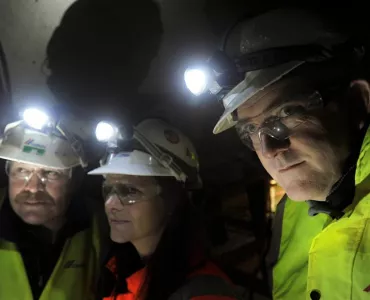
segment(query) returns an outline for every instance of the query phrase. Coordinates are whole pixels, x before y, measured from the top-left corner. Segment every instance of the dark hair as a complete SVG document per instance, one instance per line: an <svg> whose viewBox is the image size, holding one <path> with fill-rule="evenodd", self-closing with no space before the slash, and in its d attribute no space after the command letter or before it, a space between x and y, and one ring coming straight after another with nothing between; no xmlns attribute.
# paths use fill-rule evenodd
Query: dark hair
<svg viewBox="0 0 370 300"><path fill-rule="evenodd" d="M201 264L205 255L205 248L202 227L195 209L192 205L183 184L178 182L174 178L162 177L156 178L162 189L161 196L168 210L166 225L159 242L154 252L148 260L146 266L147 270L145 278L140 291L140 299L151 300L166 299L180 287L184 283L189 272ZM119 285L124 285L126 282L118 282ZM121 278L122 281L126 278Z"/></svg>

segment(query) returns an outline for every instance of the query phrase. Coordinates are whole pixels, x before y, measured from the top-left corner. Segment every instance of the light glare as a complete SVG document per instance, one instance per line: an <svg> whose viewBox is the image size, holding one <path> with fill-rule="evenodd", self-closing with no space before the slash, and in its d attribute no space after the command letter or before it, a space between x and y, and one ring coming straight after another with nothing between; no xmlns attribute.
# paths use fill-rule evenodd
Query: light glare
<svg viewBox="0 0 370 300"><path fill-rule="evenodd" d="M28 108L30 109L26 109L23 113L23 118L26 123L31 127L35 129L40 130L48 123L49 119L48 115L42 111L34 108Z"/></svg>
<svg viewBox="0 0 370 300"><path fill-rule="evenodd" d="M96 128L95 134L98 141L105 142L113 138L115 133L115 127L110 124L106 122L99 122Z"/></svg>
<svg viewBox="0 0 370 300"><path fill-rule="evenodd" d="M194 95L198 96L203 93L207 90L207 83L208 77L206 71L199 68L197 69L189 69L185 71L184 78L187 87Z"/></svg>

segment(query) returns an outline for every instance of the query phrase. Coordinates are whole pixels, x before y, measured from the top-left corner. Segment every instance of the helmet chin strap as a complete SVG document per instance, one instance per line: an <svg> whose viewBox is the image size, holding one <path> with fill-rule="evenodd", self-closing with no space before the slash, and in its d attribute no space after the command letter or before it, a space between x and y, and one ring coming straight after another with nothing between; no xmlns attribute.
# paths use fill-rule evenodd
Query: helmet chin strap
<svg viewBox="0 0 370 300"><path fill-rule="evenodd" d="M143 147L156 159L166 168L170 170L171 174L179 181L185 182L187 178L186 174L182 171L180 167L178 166L170 155L164 152L158 147L154 144L149 141L144 135L140 133L140 131L135 128L134 129L134 138L138 140Z"/></svg>
<svg viewBox="0 0 370 300"><path fill-rule="evenodd" d="M180 181L185 183L188 177L176 163L171 155L161 150L158 146L151 142L138 130L134 126L133 131L133 138L137 140L145 149L149 154L157 160L160 164L171 172L172 176L176 178L176 180ZM107 151L104 157L100 161L101 166L108 164L111 159L117 154L118 147L117 142L113 142L115 143L108 144Z"/></svg>

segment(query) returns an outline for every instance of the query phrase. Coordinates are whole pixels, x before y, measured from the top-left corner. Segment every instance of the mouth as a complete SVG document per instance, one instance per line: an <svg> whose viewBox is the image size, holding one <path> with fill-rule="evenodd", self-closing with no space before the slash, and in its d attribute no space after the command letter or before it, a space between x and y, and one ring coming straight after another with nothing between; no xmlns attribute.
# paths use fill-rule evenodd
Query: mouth
<svg viewBox="0 0 370 300"><path fill-rule="evenodd" d="M113 219L109 219L109 223L112 224L118 225L121 224L125 224L130 223L130 221L124 220Z"/></svg>
<svg viewBox="0 0 370 300"><path fill-rule="evenodd" d="M24 204L29 205L35 206L38 205L46 205L47 203L43 201L25 201Z"/></svg>
<svg viewBox="0 0 370 300"><path fill-rule="evenodd" d="M278 172L280 173L284 173L297 167L303 164L304 163L306 162L304 161L294 164L288 166L280 169L279 170Z"/></svg>

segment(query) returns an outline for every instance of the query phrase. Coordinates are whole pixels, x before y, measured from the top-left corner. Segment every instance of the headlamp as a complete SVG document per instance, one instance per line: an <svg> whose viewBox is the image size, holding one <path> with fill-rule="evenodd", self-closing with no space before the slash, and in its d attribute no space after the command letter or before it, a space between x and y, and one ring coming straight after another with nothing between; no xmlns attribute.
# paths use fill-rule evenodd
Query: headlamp
<svg viewBox="0 0 370 300"><path fill-rule="evenodd" d="M98 141L107 143L107 149L105 157L99 162L103 165L107 164L116 154L122 150L119 146L119 141L127 141L131 139L134 139L138 141L148 153L166 168L170 170L177 179L184 182L186 181L186 176L181 169L175 162L171 156L160 149L157 145L153 143L149 140L138 130L133 126L117 126L113 124L108 122L103 121L98 123L96 129L95 134Z"/></svg>
<svg viewBox="0 0 370 300"><path fill-rule="evenodd" d="M86 167L88 163L81 141L79 140L70 128L69 124L60 120L56 118L57 114L53 114L51 115L43 110L36 108L26 108L21 114L22 118L26 125L36 130L42 131L48 134L55 134L60 135L67 139L76 155L79 157L81 166Z"/></svg>
<svg viewBox="0 0 370 300"><path fill-rule="evenodd" d="M193 67L187 69L184 74L184 79L187 87L190 91L190 92L196 96L198 96L204 93L208 90L208 87L212 78L212 71L205 67Z"/></svg>
<svg viewBox="0 0 370 300"><path fill-rule="evenodd" d="M239 83L244 80L245 74L252 71L264 69L272 67L293 61L321 62L330 59L334 54L319 45L299 45L297 46L291 46L274 48L262 50L255 52L241 55L237 57L231 58L223 51L216 51L206 63L206 67L198 68L190 68L185 71L185 81L188 88L194 95L199 95L203 92L208 91L212 94L217 95L217 97L222 98Z"/></svg>
<svg viewBox="0 0 370 300"><path fill-rule="evenodd" d="M117 132L117 128L111 124L107 122L101 121L103 122L99 122L96 128L95 133L96 137L99 142L108 142L108 141L113 139L116 138Z"/></svg>
<svg viewBox="0 0 370 300"><path fill-rule="evenodd" d="M97 124L95 131L95 135L98 141L100 142L104 142L113 143L113 145L116 145L119 140L123 141L132 138L132 129L129 128L123 125L119 126L118 126L113 123L108 122L104 121L102 121Z"/></svg>
<svg viewBox="0 0 370 300"><path fill-rule="evenodd" d="M50 123L50 119L48 115L44 111L34 108L28 108L24 110L22 115L23 119L27 125L37 130L41 130L42 129Z"/></svg>
<svg viewBox="0 0 370 300"><path fill-rule="evenodd" d="M184 74L184 79L187 87L194 95L198 96L207 92L222 97L237 84L242 80L242 74L237 72L237 69L234 61L227 56L223 51L216 51L205 64L194 66L187 68Z"/></svg>

